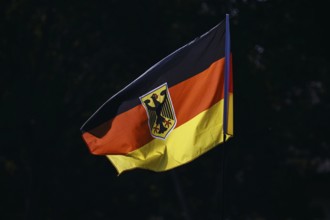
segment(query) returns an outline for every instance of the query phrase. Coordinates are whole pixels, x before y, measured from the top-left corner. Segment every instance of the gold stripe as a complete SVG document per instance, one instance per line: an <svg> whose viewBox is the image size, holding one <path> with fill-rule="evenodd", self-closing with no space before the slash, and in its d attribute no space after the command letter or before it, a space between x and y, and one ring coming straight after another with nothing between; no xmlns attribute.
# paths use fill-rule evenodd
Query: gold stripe
<svg viewBox="0 0 330 220"><path fill-rule="evenodd" d="M223 121L223 99L210 108L202 112L181 126L173 130L166 140L154 139L150 142L142 147L125 155L106 155L116 168L119 174L126 170L141 168L156 171L163 171L168 170L191 161L219 144L223 142L223 131L222 127ZM229 99L229 109L228 128L229 134L226 134L226 139L230 138L233 134L233 96L230 92Z"/></svg>

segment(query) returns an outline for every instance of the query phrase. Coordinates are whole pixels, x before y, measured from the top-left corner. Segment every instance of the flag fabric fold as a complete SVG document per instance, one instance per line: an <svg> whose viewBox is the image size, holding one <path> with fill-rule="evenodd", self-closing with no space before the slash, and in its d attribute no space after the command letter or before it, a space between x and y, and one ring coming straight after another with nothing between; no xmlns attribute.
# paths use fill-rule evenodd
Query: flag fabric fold
<svg viewBox="0 0 330 220"><path fill-rule="evenodd" d="M230 53L225 52L226 44L228 52L229 37L229 26L228 22L223 21L209 31L186 45L180 48L157 63L135 80L104 103L85 123L81 128L83 138L92 153L96 155L105 155L113 164L120 175L123 171L140 168L156 171L163 171L171 169L191 161L224 141L233 135L233 85Z"/></svg>

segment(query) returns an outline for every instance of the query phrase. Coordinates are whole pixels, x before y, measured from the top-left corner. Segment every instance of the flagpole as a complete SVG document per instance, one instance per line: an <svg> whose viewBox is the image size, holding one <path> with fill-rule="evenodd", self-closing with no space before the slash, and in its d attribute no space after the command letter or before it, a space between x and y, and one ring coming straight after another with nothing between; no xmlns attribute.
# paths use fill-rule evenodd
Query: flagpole
<svg viewBox="0 0 330 220"><path fill-rule="evenodd" d="M226 24L225 39L225 65L224 84L224 105L223 124L224 142L226 141L226 137L228 126L228 105L229 89L230 61L230 33L229 18L229 14L226 14L226 18L225 20Z"/></svg>
<svg viewBox="0 0 330 220"><path fill-rule="evenodd" d="M230 63L230 35L229 18L229 14L226 14L225 24L226 22L225 29L225 64L224 85L224 101L223 122L223 143L222 150L223 148L222 157L222 162L221 183L221 201L220 220L224 220L225 214L224 216L225 204L225 175L226 153L225 143L228 126L228 107L229 89L229 85Z"/></svg>

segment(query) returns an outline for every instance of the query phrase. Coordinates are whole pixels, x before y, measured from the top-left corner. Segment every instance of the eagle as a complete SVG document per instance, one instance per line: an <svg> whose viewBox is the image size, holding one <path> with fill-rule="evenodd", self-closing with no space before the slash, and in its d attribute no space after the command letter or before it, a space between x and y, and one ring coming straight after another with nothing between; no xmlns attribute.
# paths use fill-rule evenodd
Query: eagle
<svg viewBox="0 0 330 220"><path fill-rule="evenodd" d="M151 129L153 129L155 133L162 134L168 129L172 123L171 120L174 120L174 118L170 102L167 96L167 91L165 88L164 90L160 92L160 96L164 96L164 98L162 102L159 101L159 96L155 93L151 94L151 100L150 99L145 100L144 102L146 107L147 107L149 115L149 124ZM152 99L153 104L154 102L154 106L149 105Z"/></svg>

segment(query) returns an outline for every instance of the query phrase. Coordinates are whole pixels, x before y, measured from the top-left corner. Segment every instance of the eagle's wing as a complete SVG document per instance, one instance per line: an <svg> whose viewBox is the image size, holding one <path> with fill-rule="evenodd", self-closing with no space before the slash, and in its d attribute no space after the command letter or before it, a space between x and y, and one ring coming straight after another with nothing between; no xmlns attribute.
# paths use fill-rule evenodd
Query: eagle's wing
<svg viewBox="0 0 330 220"><path fill-rule="evenodd" d="M164 100L162 104L162 107L161 114L167 118L174 120L174 116L171 104L169 99L167 95L167 91L165 89L163 92L162 90L162 95L165 95Z"/></svg>
<svg viewBox="0 0 330 220"><path fill-rule="evenodd" d="M147 110L149 119L148 123L149 121L149 125L150 129L152 129L155 122L157 118L156 112L155 111L155 107L153 107L149 105L150 101L151 100L146 100L144 101L146 108L147 106Z"/></svg>
<svg viewBox="0 0 330 220"><path fill-rule="evenodd" d="M149 125L150 129L153 129L153 126L156 120L157 116L155 111L151 110L148 109L149 121Z"/></svg>

